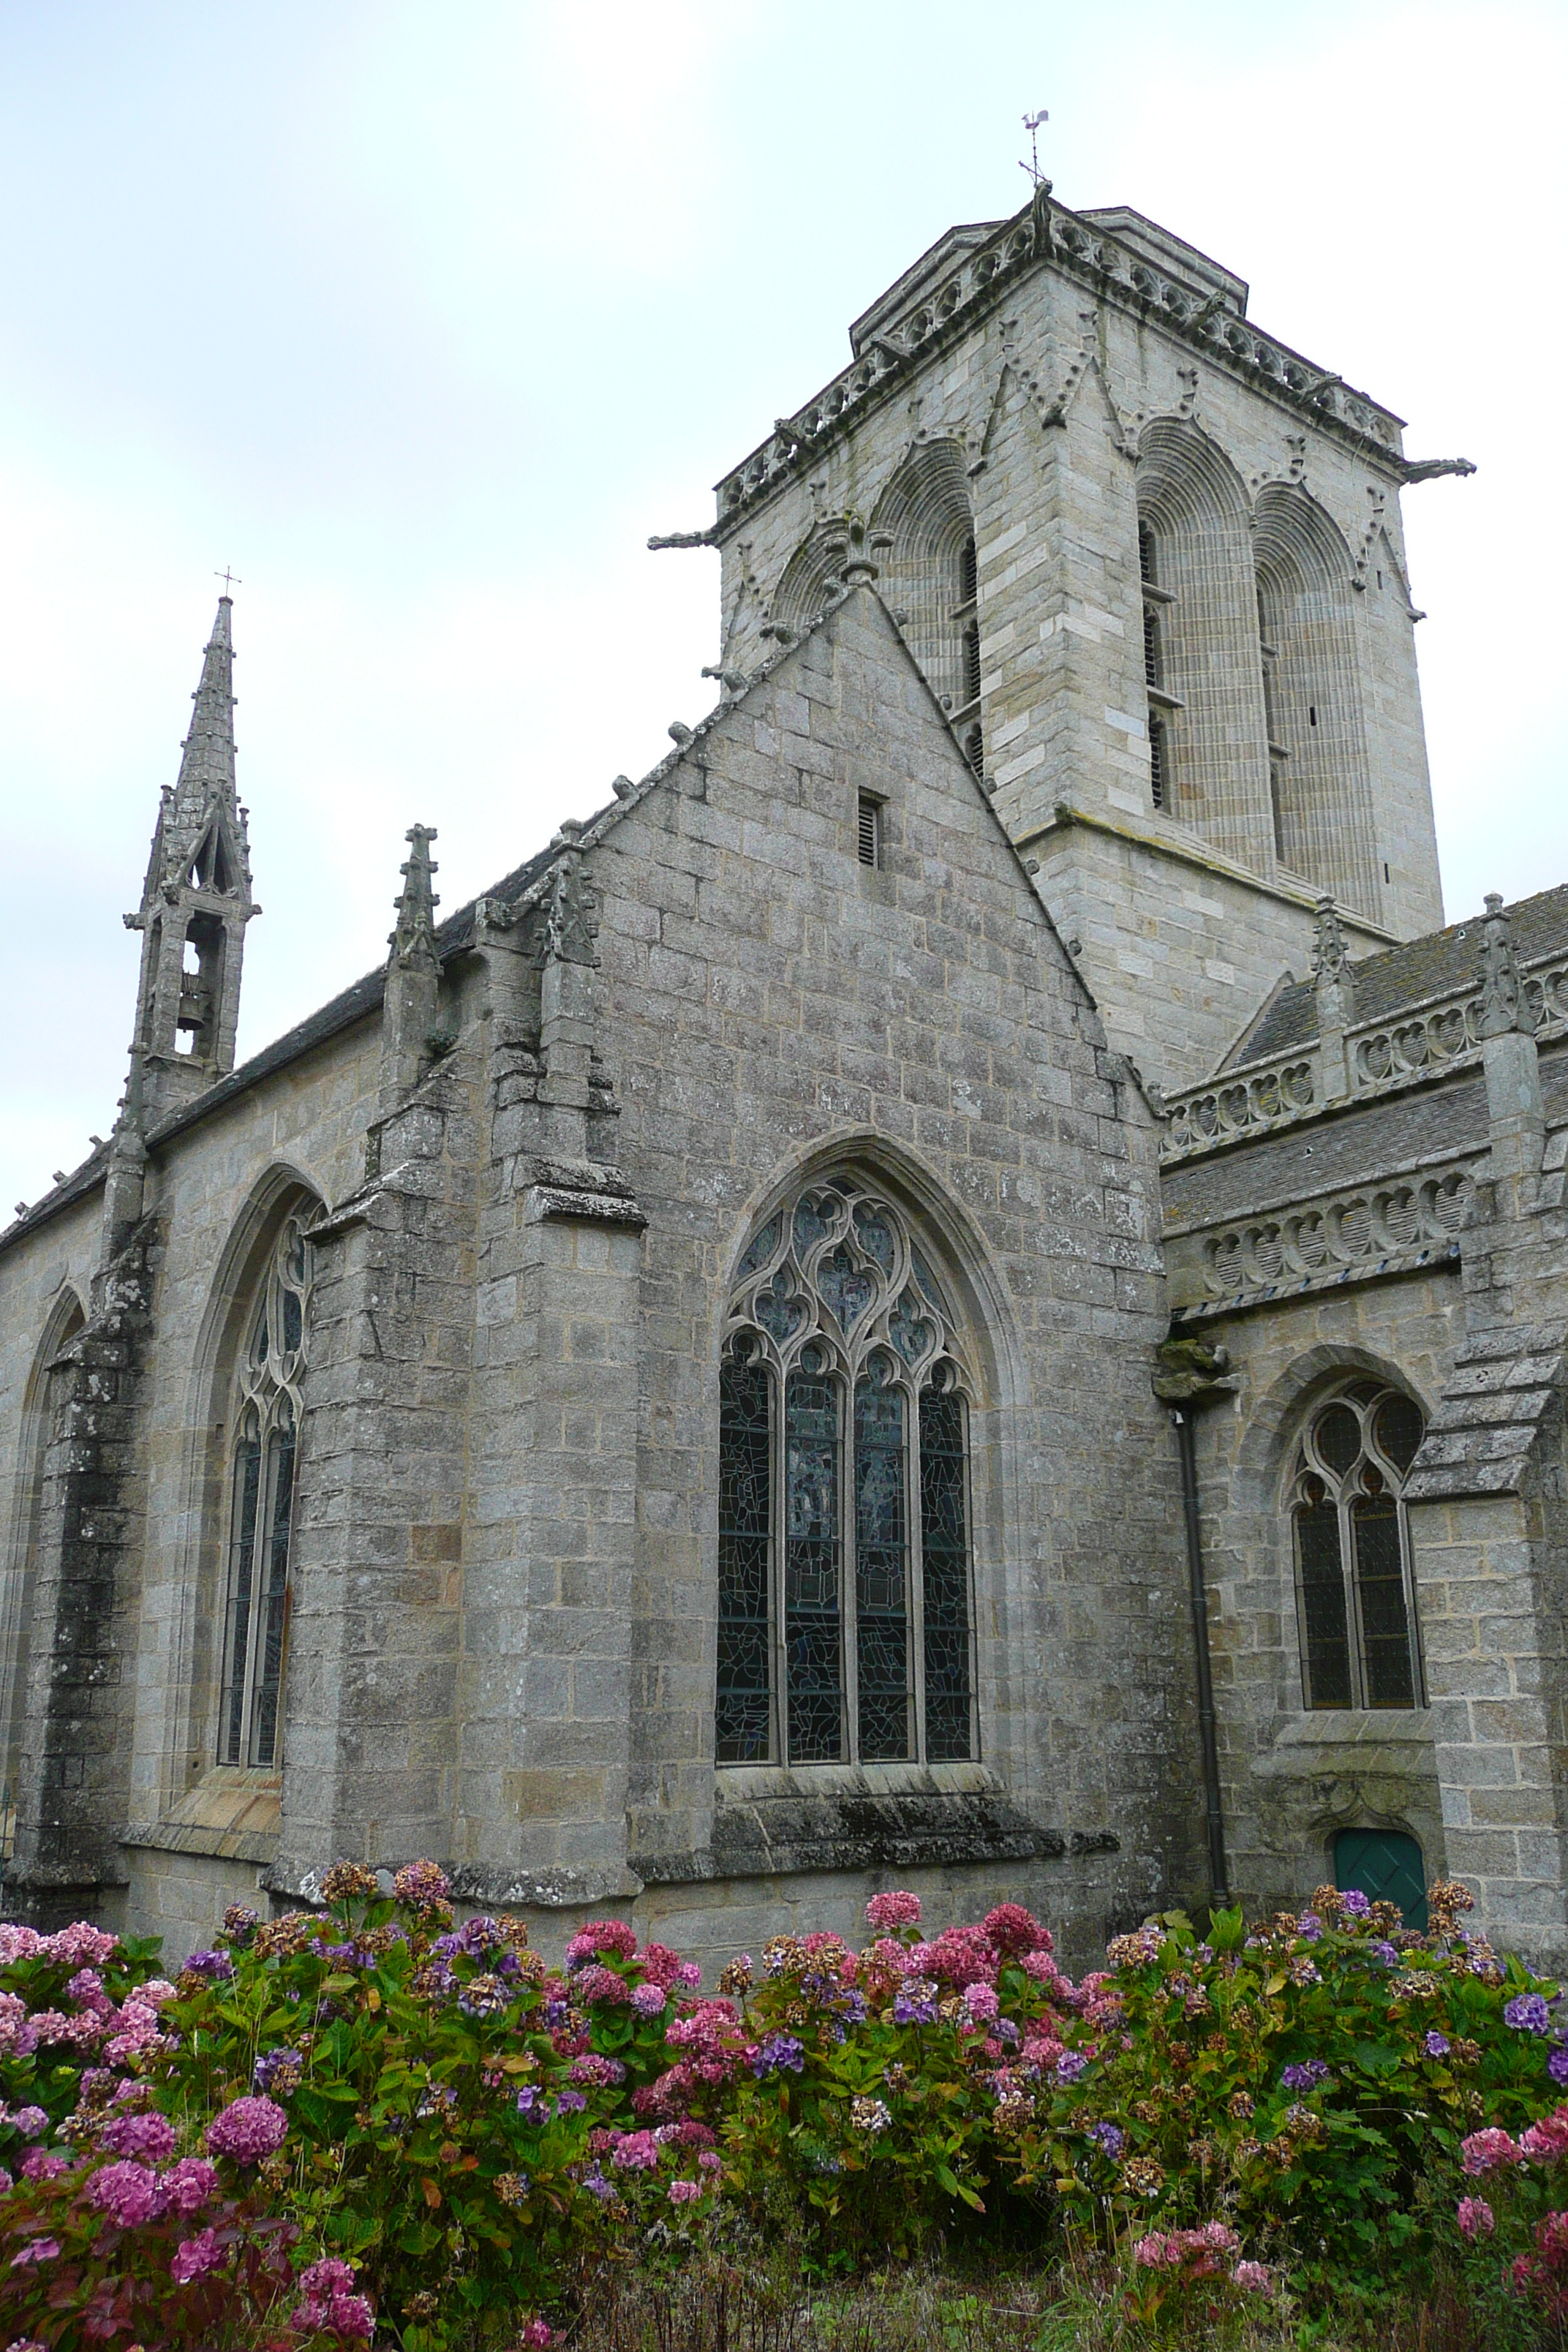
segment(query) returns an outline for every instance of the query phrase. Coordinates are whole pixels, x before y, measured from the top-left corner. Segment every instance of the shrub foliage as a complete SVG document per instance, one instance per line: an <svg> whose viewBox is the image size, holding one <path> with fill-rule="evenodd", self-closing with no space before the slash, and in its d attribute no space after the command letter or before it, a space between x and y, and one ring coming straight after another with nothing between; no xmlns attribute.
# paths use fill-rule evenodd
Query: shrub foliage
<svg viewBox="0 0 1568 2352"><path fill-rule="evenodd" d="M814 2265L856 2266L917 2252L944 2234L1069 2246L1121 2271L1130 2315L1191 2326L1329 2276L1371 2284L1443 2255L1508 2326L1568 2317L1568 2229L1558 2173L1568 2148L1568 2014L1556 1991L1466 1929L1466 1891L1438 1885L1425 1935L1405 1932L1391 1907L1321 1887L1308 1910L1247 1926L1239 1913L1152 1918L1076 1985L1058 1968L1049 1931L1015 1903L927 1939L912 1894L877 1895L861 1950L827 1933L780 1937L731 1963L709 1996L695 1967L615 1919L586 1924L552 1969L514 1918L455 1920L442 1873L418 1863L388 1878L353 1864L328 1874L323 1910L265 1921L237 1909L173 1983L156 1974L156 1948L79 1925L49 1937L0 1927L0 2336L23 2347L388 2345L423 2352L474 2342L542 2347L594 2267L637 2250L664 2261L757 2231L797 2238Z"/></svg>

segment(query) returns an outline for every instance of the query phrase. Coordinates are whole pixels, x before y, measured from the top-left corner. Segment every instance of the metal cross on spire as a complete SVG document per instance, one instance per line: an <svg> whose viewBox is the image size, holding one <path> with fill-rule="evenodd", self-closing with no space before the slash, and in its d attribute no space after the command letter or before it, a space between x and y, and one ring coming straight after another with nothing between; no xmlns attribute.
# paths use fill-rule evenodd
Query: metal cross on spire
<svg viewBox="0 0 1568 2352"><path fill-rule="evenodd" d="M1039 127L1048 121L1048 110L1043 109L1032 113L1026 113L1022 118L1024 127L1029 131L1031 140L1031 159L1026 164L1020 160L1020 167L1030 174L1033 183L1037 188L1043 177L1037 161L1037 134Z"/></svg>
<svg viewBox="0 0 1568 2352"><path fill-rule="evenodd" d="M221 572L216 572L214 576L221 577L225 582L225 596L230 595L233 585L244 583L237 576L233 574L231 569L226 566Z"/></svg>

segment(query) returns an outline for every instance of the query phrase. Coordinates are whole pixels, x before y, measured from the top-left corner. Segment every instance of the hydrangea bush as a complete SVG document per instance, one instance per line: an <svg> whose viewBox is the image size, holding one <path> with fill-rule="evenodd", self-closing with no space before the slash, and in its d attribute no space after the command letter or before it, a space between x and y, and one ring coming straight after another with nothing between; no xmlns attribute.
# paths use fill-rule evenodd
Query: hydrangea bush
<svg viewBox="0 0 1568 2352"><path fill-rule="evenodd" d="M1416 2242L1426 2227L1415 2184L1456 2161L1461 2139L1481 2125L1517 2129L1550 2105L1565 2051L1549 2033L1552 1993L1458 1924L1472 1901L1464 1887L1445 1882L1432 1890L1428 1932L1405 1931L1394 1906L1321 1886L1308 1909L1246 1929L1239 1913L1215 1915L1205 1939L1176 1914L1111 1943L1111 1972L1083 1980L1080 2033L1055 2073L1017 2085L1018 2104L1001 2123L1019 2185L1052 2190L1080 2228L1189 2227L1217 2217L1296 2253L1328 2242L1340 2263L1372 2263Z"/></svg>
<svg viewBox="0 0 1568 2352"><path fill-rule="evenodd" d="M266 1922L237 1909L172 1984L153 1975L154 1952L79 1927L48 1938L0 1927L0 2342L48 2347L383 2345L441 2352L483 2327L539 2348L592 2265L637 2251L672 2260L745 2221L805 2238L815 2262L883 2260L948 2229L1093 2246L1121 2274L1131 2315L1196 2329L1321 2268L1372 2279L1443 2242L1500 2313L1568 2317L1568 2015L1556 1992L1466 1930L1464 1889L1435 1887L1427 1932L1407 1933L1391 1908L1321 1887L1307 1911L1255 1924L1216 1914L1205 1935L1173 1913L1111 1944L1107 1965L1075 1984L1058 1968L1049 1930L1015 1903L928 1938L912 1893L874 1897L860 1950L828 1933L776 1937L703 1993L697 1968L616 1919L585 1924L552 1969L514 1918L454 1920L446 1879L417 1863L387 1885L359 1864L328 1874L322 1908Z"/></svg>

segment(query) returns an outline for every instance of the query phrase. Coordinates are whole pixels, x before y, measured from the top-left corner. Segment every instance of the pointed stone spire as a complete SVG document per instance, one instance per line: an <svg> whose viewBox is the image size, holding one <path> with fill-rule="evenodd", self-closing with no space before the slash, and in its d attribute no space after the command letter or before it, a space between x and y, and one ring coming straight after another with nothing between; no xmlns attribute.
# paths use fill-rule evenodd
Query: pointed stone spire
<svg viewBox="0 0 1568 2352"><path fill-rule="evenodd" d="M135 1222L144 1138L162 1118L226 1075L233 1067L246 925L260 910L252 898L246 811L237 802L232 682L232 599L223 594L207 646L176 781L162 796L140 907L123 919L143 937L129 1081L115 1133L107 1224L121 1236Z"/></svg>
<svg viewBox="0 0 1568 2352"><path fill-rule="evenodd" d="M1510 928L1501 894L1487 894L1482 941L1479 952L1481 992L1477 1024L1477 1034L1482 1041L1517 1030L1532 1036L1537 1023L1522 990L1512 947Z"/></svg>
<svg viewBox="0 0 1568 2352"><path fill-rule="evenodd" d="M403 887L396 904L396 923L391 934L384 1009L381 1092L384 1109L417 1086L435 1025L438 1002L439 963L436 950L434 909L439 902L431 887L437 866L429 856L430 845L437 836L436 829L417 824L406 832L411 855L402 866Z"/></svg>

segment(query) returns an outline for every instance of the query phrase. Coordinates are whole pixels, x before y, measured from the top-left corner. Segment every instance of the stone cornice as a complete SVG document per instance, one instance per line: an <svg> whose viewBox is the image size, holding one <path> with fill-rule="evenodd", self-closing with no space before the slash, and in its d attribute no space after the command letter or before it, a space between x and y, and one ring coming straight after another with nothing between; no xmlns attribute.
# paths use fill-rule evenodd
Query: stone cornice
<svg viewBox="0 0 1568 2352"><path fill-rule="evenodd" d="M865 350L715 485L719 514L705 541L721 545L747 515L785 481L795 479L924 364L971 332L1033 268L1048 263L1103 301L1146 323L1152 321L1205 359L1343 444L1400 485L1407 465L1398 446L1403 419L1250 324L1214 296L1201 293L1088 219L1049 202L1031 205L975 247L956 251L952 266L930 291L921 286L898 315L881 324Z"/></svg>

